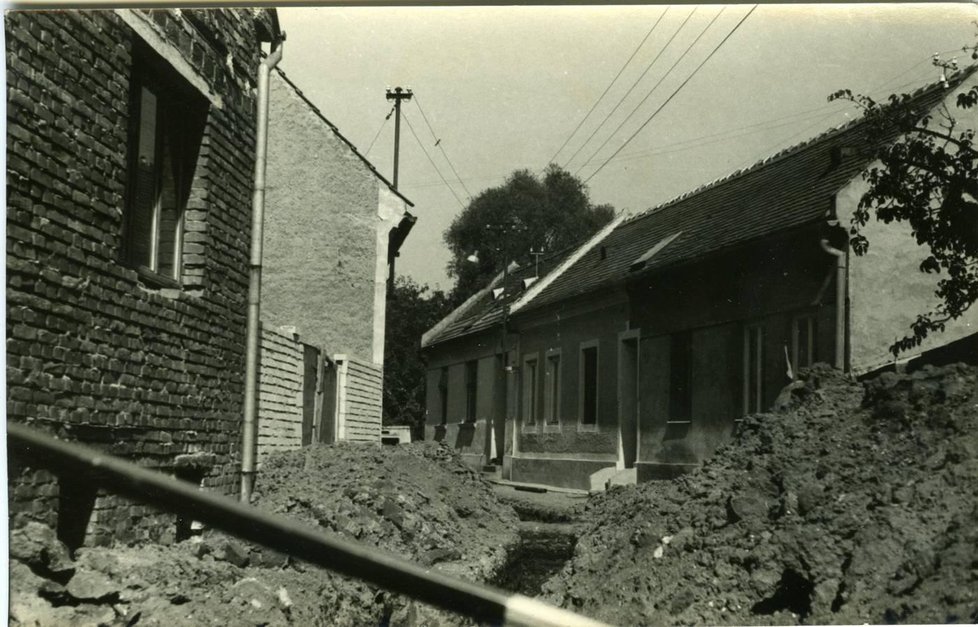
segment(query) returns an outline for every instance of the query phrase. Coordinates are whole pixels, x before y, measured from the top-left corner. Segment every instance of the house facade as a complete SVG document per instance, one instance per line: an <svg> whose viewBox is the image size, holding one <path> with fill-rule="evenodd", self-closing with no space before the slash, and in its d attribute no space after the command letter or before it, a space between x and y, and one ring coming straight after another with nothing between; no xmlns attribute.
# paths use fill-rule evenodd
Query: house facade
<svg viewBox="0 0 978 627"><path fill-rule="evenodd" d="M412 203L396 191L280 69L270 76L269 124L266 205L263 245L262 294L263 353L259 411L259 459L273 451L338 440L379 441L380 437L387 288L393 260L416 219L408 210Z"/></svg>
<svg viewBox="0 0 978 627"><path fill-rule="evenodd" d="M5 14L7 73L7 417L223 492L234 493L239 477L252 176L254 171L255 87L262 43L280 37L274 10L118 10L112 11L10 11ZM55 477L33 466L29 457L10 450L8 502L12 526L32 518L52 525L70 546L140 538L164 539L174 535L174 517L109 494L100 494L77 477Z"/></svg>
<svg viewBox="0 0 978 627"><path fill-rule="evenodd" d="M672 477L696 467L730 436L742 415L766 411L799 369L821 361L857 376L893 363L887 347L908 332L915 315L933 306L936 278L918 271L924 253L906 228L872 222L863 231L871 241L870 254L860 257L850 253L846 228L865 186L862 173L873 164L865 122L858 121L833 130L601 232L506 309L510 331L516 335L518 375L506 380L518 400L512 409L512 458L503 460L504 476L515 481L588 489L609 480L638 481ZM978 312L971 311L902 359L976 335ZM949 87L933 86L916 92L913 100L921 113L956 98L962 78L959 74ZM978 128L973 112L958 123ZM465 333L453 340L461 347Z"/></svg>

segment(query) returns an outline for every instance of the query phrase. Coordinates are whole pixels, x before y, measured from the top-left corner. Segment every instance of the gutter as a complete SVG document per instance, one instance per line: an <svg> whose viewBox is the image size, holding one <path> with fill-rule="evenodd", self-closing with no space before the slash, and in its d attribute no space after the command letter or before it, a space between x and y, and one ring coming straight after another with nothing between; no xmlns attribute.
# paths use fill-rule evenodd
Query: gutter
<svg viewBox="0 0 978 627"><path fill-rule="evenodd" d="M244 414L242 428L241 479L240 500L245 503L250 502L255 480L257 449L258 357L260 326L260 306L264 208L266 182L269 87L269 73L282 60L284 33L273 42L270 54L259 64L257 91L257 127L256 132L254 186L253 193L247 322L245 387L244 396Z"/></svg>

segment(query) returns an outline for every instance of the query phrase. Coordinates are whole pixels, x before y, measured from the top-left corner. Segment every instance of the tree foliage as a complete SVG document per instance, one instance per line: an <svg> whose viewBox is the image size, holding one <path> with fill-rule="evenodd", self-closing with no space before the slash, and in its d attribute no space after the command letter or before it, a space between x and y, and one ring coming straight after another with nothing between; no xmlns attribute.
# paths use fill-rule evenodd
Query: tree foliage
<svg viewBox="0 0 978 627"><path fill-rule="evenodd" d="M592 205L585 185L580 180L552 163L541 178L526 170L515 171L501 186L484 190L458 215L444 234L444 239L452 254L447 273L457 279L453 299L457 304L482 287L508 263L526 260L531 250L555 251L575 243L595 232L614 217L614 209L609 205ZM478 258L477 263L466 260L474 253Z"/></svg>
<svg viewBox="0 0 978 627"><path fill-rule="evenodd" d="M450 312L448 297L441 290L433 290L406 277L398 277L388 296L387 302L383 399L383 424L409 424L416 427L424 424L425 408L425 366L420 353L420 339L421 335Z"/></svg>
<svg viewBox="0 0 978 627"><path fill-rule="evenodd" d="M870 127L870 145L880 145L875 154L879 164L863 173L869 187L861 198L850 224L850 243L855 254L864 255L871 244L862 231L872 217L885 223L906 222L918 244L927 246L930 252L920 265L920 272L941 274L936 290L939 303L933 310L919 313L908 334L889 347L894 356L919 345L929 333L943 331L947 323L962 316L978 300L978 151L975 144L975 129L960 124L951 109L941 104L932 115L917 110L909 95L891 95L886 102L878 102L867 96L842 90L830 96L830 100L839 99L852 101L863 110ZM962 112L978 107L978 85L972 73L953 106ZM956 69L956 64L935 58L934 63L946 72ZM967 48L973 59L978 59L977 45ZM884 142L895 131L899 133L897 141Z"/></svg>

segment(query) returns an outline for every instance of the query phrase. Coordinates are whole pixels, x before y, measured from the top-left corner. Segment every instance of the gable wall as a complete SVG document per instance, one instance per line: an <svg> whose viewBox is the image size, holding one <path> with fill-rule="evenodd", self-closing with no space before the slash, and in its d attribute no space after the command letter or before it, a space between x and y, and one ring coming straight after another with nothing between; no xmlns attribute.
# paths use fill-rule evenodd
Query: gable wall
<svg viewBox="0 0 978 627"><path fill-rule="evenodd" d="M926 258L928 251L917 243L907 223L884 224L873 217L861 231L869 241L869 248L864 257L849 253L850 353L850 365L854 373L864 373L892 363L895 359L888 349L896 340L912 333L910 326L918 315L931 311L940 302L934 293L942 274L925 274L919 271L919 264ZM913 358L926 351L978 332L978 306L973 306L963 317L948 324L945 332L932 334L917 348L899 355L901 360ZM839 192L836 203L841 225L848 227L862 194L868 189L868 184L861 177L853 180ZM966 88L960 86L944 101L957 122L956 130L978 129L978 109L962 110L954 105L957 95ZM973 75L964 85L974 85L976 79ZM878 161L869 167L880 166Z"/></svg>

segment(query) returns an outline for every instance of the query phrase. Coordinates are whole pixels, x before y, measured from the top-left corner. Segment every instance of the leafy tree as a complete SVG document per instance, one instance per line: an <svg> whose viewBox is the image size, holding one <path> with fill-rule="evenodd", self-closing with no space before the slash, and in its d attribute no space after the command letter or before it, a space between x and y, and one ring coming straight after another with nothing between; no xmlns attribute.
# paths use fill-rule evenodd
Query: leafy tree
<svg viewBox="0 0 978 627"><path fill-rule="evenodd" d="M929 254L920 265L921 272L942 274L935 292L940 302L934 310L918 314L910 333L893 344L889 350L895 355L919 345L929 333L943 331L947 323L962 316L978 300L978 151L975 144L975 128L962 127L947 106L939 105L935 115L925 114L916 108L908 95L891 95L886 102L878 102L867 96L841 90L828 98L849 100L861 108L869 122L871 145L879 145L875 155L880 163L863 173L870 187L861 198L850 224L850 243L855 254L864 255L871 244L861 230L873 215L883 223L907 222L918 244L928 246ZM963 112L978 106L978 86L972 68L965 79L973 82L958 95L955 107ZM956 70L956 63L935 58L934 63L946 72ZM963 48L978 60L977 45ZM896 141L885 141L896 132L900 134Z"/></svg>
<svg viewBox="0 0 978 627"><path fill-rule="evenodd" d="M420 339L421 335L449 313L450 309L447 296L441 290L433 290L406 277L397 277L393 289L388 293L386 320L385 355L383 398L383 424L409 424L417 428L424 424L425 406L425 366L420 353Z"/></svg>
<svg viewBox="0 0 978 627"><path fill-rule="evenodd" d="M614 217L614 209L609 205L595 205L591 203L587 189L580 180L552 163L544 173L542 180L528 170L516 170L501 186L484 190L458 215L443 235L452 255L447 272L458 280L452 295L454 303L460 302L489 282L509 262L526 260L531 250L555 251L575 243L595 232ZM474 264L466 258L474 254L479 258Z"/></svg>

